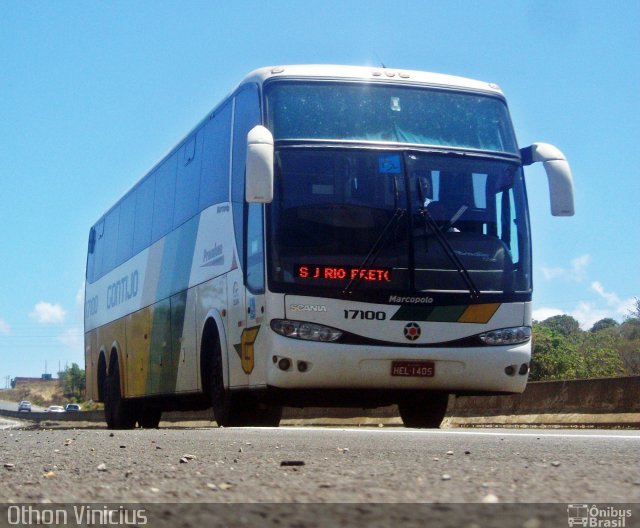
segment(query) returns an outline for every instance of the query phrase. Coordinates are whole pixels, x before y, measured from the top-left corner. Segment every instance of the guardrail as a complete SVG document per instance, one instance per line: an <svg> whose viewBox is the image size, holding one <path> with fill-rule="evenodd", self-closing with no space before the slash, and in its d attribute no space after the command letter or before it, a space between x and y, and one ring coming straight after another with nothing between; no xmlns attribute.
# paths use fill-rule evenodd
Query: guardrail
<svg viewBox="0 0 640 528"><path fill-rule="evenodd" d="M451 397L443 427L504 426L548 426L623 427L640 428L640 376L583 380L531 382L523 394L495 396L473 396ZM398 425L402 424L395 405L371 410L332 408L285 408L283 415L283 424L364 425ZM104 411L84 411L67 413L23 412L0 410L2 416L37 422L104 422ZM162 422L212 422L212 410L163 413Z"/></svg>

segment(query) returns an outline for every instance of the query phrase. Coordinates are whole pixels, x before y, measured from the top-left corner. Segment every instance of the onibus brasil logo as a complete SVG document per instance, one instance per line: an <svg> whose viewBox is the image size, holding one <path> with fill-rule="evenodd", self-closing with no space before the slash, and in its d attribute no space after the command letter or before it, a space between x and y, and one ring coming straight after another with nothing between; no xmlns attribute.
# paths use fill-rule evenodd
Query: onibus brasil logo
<svg viewBox="0 0 640 528"><path fill-rule="evenodd" d="M626 527L626 519L631 517L632 513L630 509L623 509L619 506L603 506L584 504L568 504L567 510L569 527L577 526L605 528L622 528Z"/></svg>

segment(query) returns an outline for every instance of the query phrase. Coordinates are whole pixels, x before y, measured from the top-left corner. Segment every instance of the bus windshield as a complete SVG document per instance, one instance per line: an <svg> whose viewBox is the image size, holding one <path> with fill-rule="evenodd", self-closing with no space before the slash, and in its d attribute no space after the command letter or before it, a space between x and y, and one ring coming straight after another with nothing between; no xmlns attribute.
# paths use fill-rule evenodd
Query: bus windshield
<svg viewBox="0 0 640 528"><path fill-rule="evenodd" d="M502 99L490 95L411 86L368 83L306 82L271 82L265 87L268 125L276 140L302 139L387 142L441 146L518 154L517 146L506 104Z"/></svg>
<svg viewBox="0 0 640 528"><path fill-rule="evenodd" d="M276 154L276 182L273 202L268 208L270 237L268 270L272 291L338 296L350 290L398 292L469 292L472 286L480 292L504 293L531 292L529 224L521 169L516 162L428 153L307 147L279 147Z"/></svg>

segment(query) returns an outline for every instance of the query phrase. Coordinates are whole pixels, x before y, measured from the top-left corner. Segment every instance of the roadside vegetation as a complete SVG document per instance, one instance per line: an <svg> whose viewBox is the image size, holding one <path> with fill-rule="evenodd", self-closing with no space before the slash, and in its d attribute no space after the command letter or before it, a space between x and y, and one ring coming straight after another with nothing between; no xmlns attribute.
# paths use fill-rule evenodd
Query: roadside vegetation
<svg viewBox="0 0 640 528"><path fill-rule="evenodd" d="M36 406L46 407L53 405L65 405L69 403L79 403L83 410L92 410L102 408L102 404L84 400L86 383L85 370L80 368L78 364L74 363L59 373L57 379L37 381L21 384L17 386L12 381L12 388L0 391L0 399L19 402L26 399Z"/></svg>
<svg viewBox="0 0 640 528"><path fill-rule="evenodd" d="M610 318L606 318L596 322L589 331L582 330L577 320L568 315L558 315L539 322L533 322L533 349L530 381L549 380L581 379L633 375L640 375L640 299L636 299L634 308L621 324Z"/></svg>

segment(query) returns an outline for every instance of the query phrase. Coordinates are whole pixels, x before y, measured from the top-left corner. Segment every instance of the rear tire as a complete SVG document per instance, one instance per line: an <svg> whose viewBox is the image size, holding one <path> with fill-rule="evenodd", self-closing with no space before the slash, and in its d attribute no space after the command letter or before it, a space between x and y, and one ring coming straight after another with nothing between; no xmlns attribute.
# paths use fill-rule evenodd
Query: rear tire
<svg viewBox="0 0 640 528"><path fill-rule="evenodd" d="M140 411L137 420L139 427L147 429L154 429L158 428L161 418L162 412L160 409L152 408L147 408Z"/></svg>
<svg viewBox="0 0 640 528"><path fill-rule="evenodd" d="M398 403L399 412L405 426L411 428L439 428L446 414L448 401L448 393L433 392L426 395L418 395L410 396Z"/></svg>
<svg viewBox="0 0 640 528"><path fill-rule="evenodd" d="M121 397L119 366L116 358L112 368L105 380L105 394L104 405L105 417L108 429L131 429L135 427L136 420L131 411L129 403Z"/></svg>

